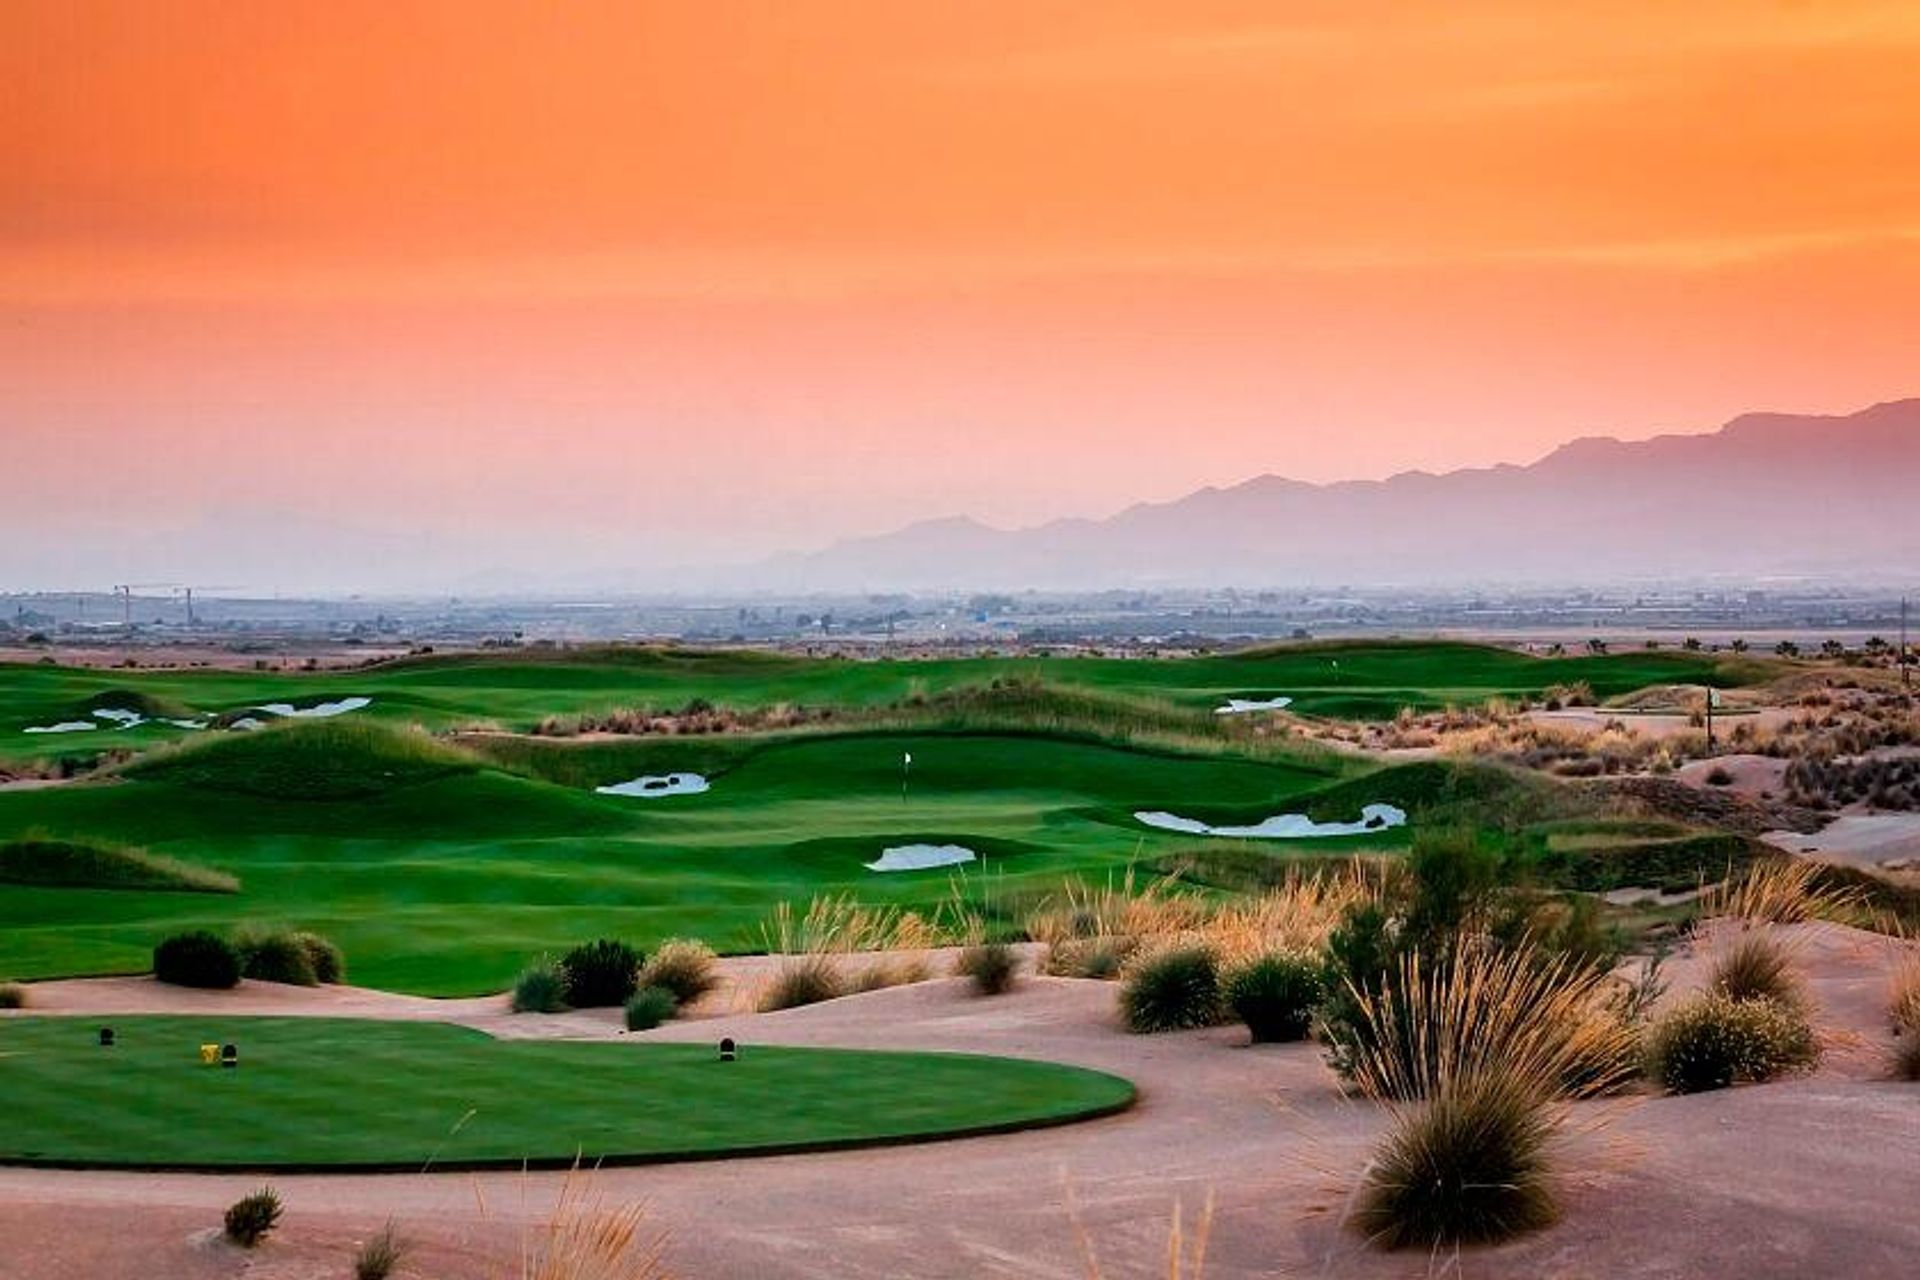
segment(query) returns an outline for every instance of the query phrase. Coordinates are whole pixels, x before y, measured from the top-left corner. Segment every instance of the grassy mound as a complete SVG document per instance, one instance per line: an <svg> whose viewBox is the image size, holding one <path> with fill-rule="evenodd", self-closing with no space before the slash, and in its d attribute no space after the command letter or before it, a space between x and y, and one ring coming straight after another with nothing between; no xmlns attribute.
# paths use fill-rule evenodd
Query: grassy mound
<svg viewBox="0 0 1920 1280"><path fill-rule="evenodd" d="M279 1170L452 1168L599 1165L878 1144L1056 1124L1122 1109L1133 1101L1132 1085L1114 1076L1041 1062L964 1055L747 1047L733 1063L721 1063L711 1045L504 1041L450 1025L297 1018L175 1018L154 1016L118 1019L116 1050L103 1054L93 1043L93 1025L65 1018L0 1021L0 1095L8 1099L14 1120L0 1134L0 1161L57 1165ZM238 1069L201 1066L200 1043L235 1043Z"/></svg>
<svg viewBox="0 0 1920 1280"><path fill-rule="evenodd" d="M59 839L41 835L31 835L0 844L0 882L45 887L224 893L237 892L240 882L230 875L131 847L96 841Z"/></svg>
<svg viewBox="0 0 1920 1280"><path fill-rule="evenodd" d="M128 774L195 788L290 800L350 800L370 797L479 768L475 758L424 733L364 720L291 721L265 729L207 737L129 767Z"/></svg>
<svg viewBox="0 0 1920 1280"><path fill-rule="evenodd" d="M192 715L192 710L176 699L137 689L117 687L104 690L87 698L78 709L82 717L90 717L94 711L105 710L132 712L150 720L164 718L186 718Z"/></svg>

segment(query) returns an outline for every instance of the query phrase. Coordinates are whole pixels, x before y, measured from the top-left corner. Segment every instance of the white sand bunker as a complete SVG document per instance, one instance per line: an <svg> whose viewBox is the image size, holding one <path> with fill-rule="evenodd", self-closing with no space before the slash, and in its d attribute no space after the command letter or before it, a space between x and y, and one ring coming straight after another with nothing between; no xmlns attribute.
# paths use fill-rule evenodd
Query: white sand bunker
<svg viewBox="0 0 1920 1280"><path fill-rule="evenodd" d="M309 707L298 708L287 702L263 704L253 709L271 715L286 718L327 718L362 709L371 705L371 698L362 696L351 696L337 701L320 703Z"/></svg>
<svg viewBox="0 0 1920 1280"><path fill-rule="evenodd" d="M1222 715L1245 714L1284 709L1294 700L1287 696L1277 696L1266 699L1252 699L1230 698L1223 704L1215 708L1215 714Z"/></svg>
<svg viewBox="0 0 1920 1280"><path fill-rule="evenodd" d="M68 721L44 726L31 726L23 728L23 732L33 734L67 733L92 730L101 726L91 721Z"/></svg>
<svg viewBox="0 0 1920 1280"><path fill-rule="evenodd" d="M1275 815L1250 826L1212 826L1197 820L1162 811L1141 811L1133 814L1137 820L1148 826L1184 834L1249 839L1290 839L1330 837L1371 833L1405 825L1407 816L1404 810L1388 804L1369 804L1362 809L1360 820L1353 822L1316 822L1303 813Z"/></svg>
<svg viewBox="0 0 1920 1280"><path fill-rule="evenodd" d="M91 712L95 718L112 722L123 728L132 728L146 723L146 718L139 713L131 710L111 708L100 708Z"/></svg>
<svg viewBox="0 0 1920 1280"><path fill-rule="evenodd" d="M229 728L233 730L242 731L256 730L266 727L266 722L254 717L241 717L230 724Z"/></svg>
<svg viewBox="0 0 1920 1280"><path fill-rule="evenodd" d="M698 773L673 773L665 775L647 775L626 782L594 788L598 794L652 798L665 796L702 793L710 790L710 782Z"/></svg>
<svg viewBox="0 0 1920 1280"><path fill-rule="evenodd" d="M885 848L879 860L865 864L868 870L883 872L916 870L969 863L978 860L975 852L963 846L953 845L910 844Z"/></svg>

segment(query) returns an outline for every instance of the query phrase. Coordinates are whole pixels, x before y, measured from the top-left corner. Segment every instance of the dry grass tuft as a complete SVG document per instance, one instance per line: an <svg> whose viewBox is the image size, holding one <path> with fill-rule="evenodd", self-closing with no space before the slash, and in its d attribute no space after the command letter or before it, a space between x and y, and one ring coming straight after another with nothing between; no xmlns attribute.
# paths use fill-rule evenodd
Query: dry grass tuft
<svg viewBox="0 0 1920 1280"><path fill-rule="evenodd" d="M647 1206L642 1202L611 1210L587 1195L582 1179L569 1174L547 1222L534 1234L523 1235L518 1280L669 1280L663 1260L667 1234L646 1228Z"/></svg>
<svg viewBox="0 0 1920 1280"><path fill-rule="evenodd" d="M1207 1250L1211 1235L1214 1213L1214 1195L1210 1189L1190 1232L1187 1228L1182 1205L1178 1199L1174 1201L1161 1267L1165 1280L1204 1280ZM1069 1217L1072 1223L1087 1280L1106 1280L1107 1273L1100 1260L1091 1235L1081 1217L1077 1200L1070 1181L1065 1188Z"/></svg>
<svg viewBox="0 0 1920 1280"><path fill-rule="evenodd" d="M1462 943L1450 958L1430 967L1418 950L1404 956L1395 977L1376 993L1353 990L1358 1016L1348 1042L1338 1045L1362 1094L1381 1099L1423 1098L1498 1068L1546 1097L1590 1097L1617 1091L1636 1074L1638 1034L1622 1011L1619 987L1608 974L1522 948L1508 951L1480 943Z"/></svg>
<svg viewBox="0 0 1920 1280"><path fill-rule="evenodd" d="M1849 920L1857 917L1863 905L1858 889L1825 887L1818 883L1822 867L1818 864L1792 857L1754 861L1744 872L1705 889L1699 901L1702 918L1731 917L1758 923L1787 924L1818 920Z"/></svg>
<svg viewBox="0 0 1920 1280"><path fill-rule="evenodd" d="M1795 970L1789 948L1769 933L1757 929L1743 929L1730 941L1720 945L1709 972L1708 986L1734 1000L1771 999L1786 1008L1805 1011L1810 1003L1805 985Z"/></svg>
<svg viewBox="0 0 1920 1280"><path fill-rule="evenodd" d="M1920 956L1908 955L1895 969L1891 979L1888 1010L1893 1028L1898 1031L1920 1036Z"/></svg>

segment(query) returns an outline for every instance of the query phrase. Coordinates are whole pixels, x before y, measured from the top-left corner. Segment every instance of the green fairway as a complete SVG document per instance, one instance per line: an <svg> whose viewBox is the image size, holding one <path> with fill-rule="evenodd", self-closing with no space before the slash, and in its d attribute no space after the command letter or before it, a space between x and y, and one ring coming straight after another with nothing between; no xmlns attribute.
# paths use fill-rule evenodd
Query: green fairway
<svg viewBox="0 0 1920 1280"><path fill-rule="evenodd" d="M25 728L88 721L98 707L128 707L152 717L231 715L274 702L301 707L353 696L373 699L363 715L441 728L485 720L511 730L527 730L543 717L642 706L673 709L696 699L735 709L797 704L865 709L1009 677L1158 702L1202 713L1229 697L1291 696L1299 713L1387 719L1407 705L1418 709L1540 694L1551 685L1586 682L1601 698L1671 681L1733 685L1765 672L1763 661L1667 651L1545 659L1497 648L1451 643L1393 643L1292 646L1192 659L1014 658L861 661L796 657L753 652L644 649L444 656L407 660L351 673L90 670L44 665L0 665L0 759L21 759L153 744L192 734L157 718L131 729L96 720L98 729L64 734L26 734Z"/></svg>
<svg viewBox="0 0 1920 1280"><path fill-rule="evenodd" d="M737 1062L721 1063L711 1045L494 1040L478 1032L446 1025L298 1018L141 1017L115 1019L116 1047L98 1048L94 1021L17 1015L0 1019L0 1091L10 1116L0 1133L0 1162L222 1169L519 1167L655 1161L904 1141L1059 1123L1122 1109L1134 1098L1131 1084L1110 1075L1047 1063L973 1056L743 1046ZM237 1070L201 1065L201 1043L235 1044L241 1054Z"/></svg>
<svg viewBox="0 0 1920 1280"><path fill-rule="evenodd" d="M1254 823L1279 812L1306 811L1319 821L1354 821L1371 801L1403 805L1418 819L1426 781L1274 736L1211 710L1224 697L1296 696L1300 706L1358 714L1532 692L1578 680L1605 696L1672 679L1733 681L1753 671L1678 652L1548 660L1464 644L1295 647L1203 659L1003 659L861 662L657 649L422 659L346 675L0 668L0 725L57 723L102 706L172 717L362 696L372 704L335 719L297 720L250 732L177 730L160 722L72 734L90 748L117 741L146 746L145 754L94 781L0 793L0 844L24 836L138 850L174 870L176 884L143 883L128 860L67 858L61 868L18 865L0 887L0 980L146 970L153 945L171 932L252 922L318 930L344 947L354 982L439 996L501 990L531 958L603 934L649 946L669 936L700 936L721 950L754 950L773 905L833 892L925 911L953 896L951 871L873 872L865 867L892 844L961 844L980 856L964 873L970 892L1014 903L1058 888L1065 879L1117 877L1194 839L1141 826L1134 812L1159 809L1214 823ZM448 739L421 732L486 721L522 730L550 714L686 705L696 699L735 709L796 702L835 710L798 731L557 739L492 733ZM707 776L710 791L656 798L598 795L594 787L683 770ZM1404 846L1409 829L1276 845L1297 856ZM7 750L52 738L0 728ZM233 892L178 892L191 873Z"/></svg>

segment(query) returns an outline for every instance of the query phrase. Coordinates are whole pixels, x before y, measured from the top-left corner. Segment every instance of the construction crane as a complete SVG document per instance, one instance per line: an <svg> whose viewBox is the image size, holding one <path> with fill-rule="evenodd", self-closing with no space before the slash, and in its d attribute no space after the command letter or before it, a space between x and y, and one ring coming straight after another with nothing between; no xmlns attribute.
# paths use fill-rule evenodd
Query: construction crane
<svg viewBox="0 0 1920 1280"><path fill-rule="evenodd" d="M195 624L193 601L196 586L182 584L177 589L183 594L186 613L186 621L189 628ZM242 589L234 584L201 584L196 588L204 592Z"/></svg>

